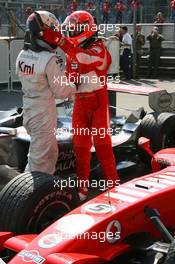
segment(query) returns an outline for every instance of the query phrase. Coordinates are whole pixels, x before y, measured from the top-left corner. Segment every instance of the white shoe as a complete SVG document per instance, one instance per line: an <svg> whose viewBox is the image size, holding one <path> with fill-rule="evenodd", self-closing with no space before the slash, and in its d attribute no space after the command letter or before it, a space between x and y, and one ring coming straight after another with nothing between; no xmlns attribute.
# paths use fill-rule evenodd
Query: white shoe
<svg viewBox="0 0 175 264"><path fill-rule="evenodd" d="M88 189L86 188L82 188L80 189L78 194L79 194L80 201L85 201L87 198L88 193Z"/></svg>
<svg viewBox="0 0 175 264"><path fill-rule="evenodd" d="M79 193L80 202L81 200L82 202L86 200L87 199L87 195L84 194L80 192Z"/></svg>

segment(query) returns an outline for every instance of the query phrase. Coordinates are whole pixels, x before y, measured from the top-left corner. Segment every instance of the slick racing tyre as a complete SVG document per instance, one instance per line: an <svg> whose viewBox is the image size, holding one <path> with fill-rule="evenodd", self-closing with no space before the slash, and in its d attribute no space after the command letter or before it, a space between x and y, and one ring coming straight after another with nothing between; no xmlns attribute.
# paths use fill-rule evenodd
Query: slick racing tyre
<svg viewBox="0 0 175 264"><path fill-rule="evenodd" d="M164 262L162 263L165 264L174 264L175 262L175 239L174 239L170 246L166 257Z"/></svg>
<svg viewBox="0 0 175 264"><path fill-rule="evenodd" d="M66 180L64 180L64 188L61 184L62 180L57 176L53 176L46 174L38 172L31 173L27 173L21 174L16 177L7 184L3 189L0 194L0 231L11 231L17 234L26 233L36 233L40 232L49 225L53 222L61 217L79 205L80 202L75 187L74 189L67 187Z"/></svg>
<svg viewBox="0 0 175 264"><path fill-rule="evenodd" d="M149 138L150 140L150 144L151 148L154 153L164 148L173 147L175 146L175 114L164 112L166 113L162 113L152 112L154 113L147 114L143 119L141 122L140 127L140 136ZM140 156L140 158L144 161L150 161L150 157L144 152L144 154L142 150L139 150Z"/></svg>

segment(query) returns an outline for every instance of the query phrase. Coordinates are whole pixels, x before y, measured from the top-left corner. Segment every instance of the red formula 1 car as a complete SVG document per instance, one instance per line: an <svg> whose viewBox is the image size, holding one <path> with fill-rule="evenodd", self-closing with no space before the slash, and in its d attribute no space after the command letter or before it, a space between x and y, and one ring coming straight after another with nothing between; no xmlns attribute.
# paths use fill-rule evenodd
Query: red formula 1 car
<svg viewBox="0 0 175 264"><path fill-rule="evenodd" d="M33 233L39 233L53 222L80 205L76 189L74 186L74 180L67 184L66 179L74 179L75 177L75 156L73 151L71 127L71 114L72 104L69 106L58 102L59 107L58 126L57 138L59 147L59 154L55 176L51 177L40 172L20 174L25 169L30 138L22 125L22 113L16 114L12 112L0 112L0 180L0 207L0 231L9 230L18 234ZM155 152L163 148L175 147L175 93L170 94L163 90L157 89L150 87L130 86L120 84L108 83L110 104L113 116L111 117L112 139L113 151L115 155L117 163L117 168L121 181L127 181L150 172L150 157L136 146L139 137L144 136L150 138L151 149ZM91 179L97 182L93 182L94 194L97 195L97 189L104 191L104 185L101 179L101 174L100 166L95 154L95 150L92 146L91 173ZM62 188L59 188L59 179L62 184ZM88 199L93 197L91 191ZM149 113L145 115L145 109ZM65 187L70 185L70 189Z"/></svg>
<svg viewBox="0 0 175 264"><path fill-rule="evenodd" d="M120 185L103 193L72 211L55 222L39 234L17 235L6 231L0 233L0 246L1 256L0 263L21 264L21 263L74 264L96 264L107 263L126 264L130 263L151 264L158 264L162 263L166 264L175 263L175 243L173 237L175 230L175 209L174 205L175 201L175 149L165 149L153 155L149 147L149 140L142 138L139 141L140 146L152 155L152 164L154 172Z"/></svg>

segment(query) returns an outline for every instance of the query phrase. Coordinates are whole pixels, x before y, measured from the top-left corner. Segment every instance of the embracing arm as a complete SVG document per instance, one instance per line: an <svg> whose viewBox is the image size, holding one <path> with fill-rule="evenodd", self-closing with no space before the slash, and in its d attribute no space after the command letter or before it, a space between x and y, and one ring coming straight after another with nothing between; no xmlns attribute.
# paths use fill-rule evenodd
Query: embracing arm
<svg viewBox="0 0 175 264"><path fill-rule="evenodd" d="M45 70L47 77L49 85L49 87L52 91L55 97L55 98L59 98L62 99L71 97L76 91L76 87L73 83L69 83L63 71L61 71L59 63L59 58L56 56L55 56L51 58L46 67L46 70Z"/></svg>
<svg viewBox="0 0 175 264"><path fill-rule="evenodd" d="M82 68L82 72L79 73L84 73L86 72L88 66L88 72L95 69L102 65L103 65L104 59L104 49L100 47L93 47L85 49L82 49L84 48L74 46L74 44L69 41L66 37L62 36L60 32L58 32L59 36L58 46L72 59L74 59L79 63L80 67L80 72ZM85 65L86 67L86 69L83 67L80 66Z"/></svg>

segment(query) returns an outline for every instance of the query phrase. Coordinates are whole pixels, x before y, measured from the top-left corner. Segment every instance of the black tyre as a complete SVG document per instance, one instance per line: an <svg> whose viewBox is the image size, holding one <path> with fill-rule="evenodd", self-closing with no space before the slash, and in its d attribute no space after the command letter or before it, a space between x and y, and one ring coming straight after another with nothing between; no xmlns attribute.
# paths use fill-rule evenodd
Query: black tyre
<svg viewBox="0 0 175 264"><path fill-rule="evenodd" d="M175 262L175 239L174 239L169 248L168 253L166 257L164 262L162 263L165 264L174 264Z"/></svg>
<svg viewBox="0 0 175 264"><path fill-rule="evenodd" d="M170 147L174 147L175 145L175 114L171 113L162 113L152 112L154 113L147 114L143 119L141 122L140 127L140 136L146 137L150 139L151 148L153 152L156 152L164 148ZM140 158L145 161L146 158L146 160L150 159L143 151L139 150Z"/></svg>
<svg viewBox="0 0 175 264"><path fill-rule="evenodd" d="M31 173L27 173L21 174L16 177L8 183L0 193L0 231L11 231L17 234L26 233L36 233L40 232L49 225L57 219L61 217L68 212L78 206L80 202L75 187L74 189L67 187L61 188L60 184L62 180L59 177L55 176L54 177L43 173L37 172ZM64 186L69 185L64 182Z"/></svg>

